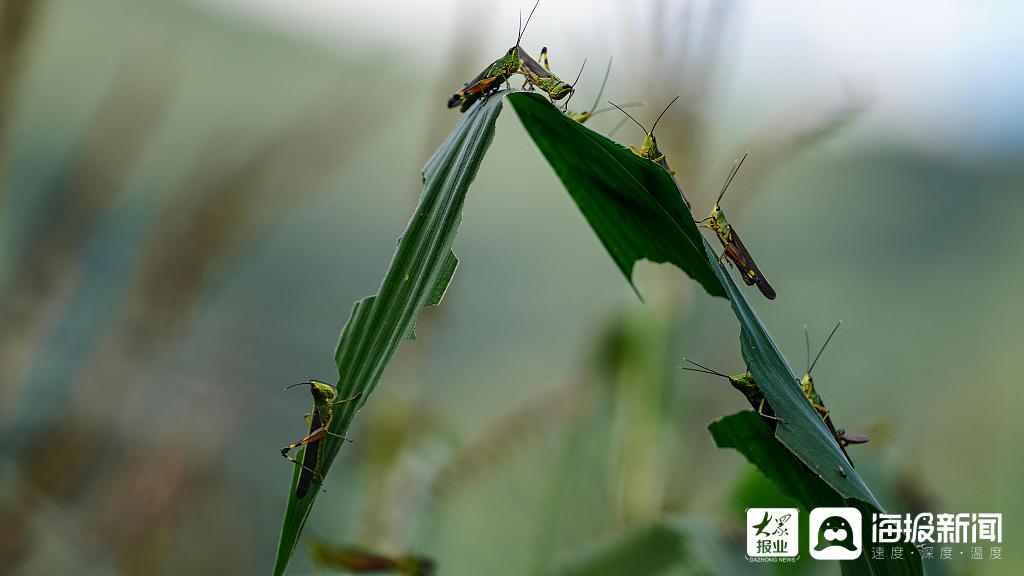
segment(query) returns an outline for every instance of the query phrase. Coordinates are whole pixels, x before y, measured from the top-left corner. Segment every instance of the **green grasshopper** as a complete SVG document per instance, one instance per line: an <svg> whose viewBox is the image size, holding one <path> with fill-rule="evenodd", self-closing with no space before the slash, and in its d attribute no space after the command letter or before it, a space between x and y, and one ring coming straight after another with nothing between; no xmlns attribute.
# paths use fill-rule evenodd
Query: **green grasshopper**
<svg viewBox="0 0 1024 576"><path fill-rule="evenodd" d="M281 449L282 456L286 459L300 465L302 469L296 487L296 497L300 499L307 493L313 481L322 486L324 478L322 468L325 445L323 439L328 436L344 437L329 431L334 413L334 406L355 399L359 395L343 400L337 400L337 391L329 384L316 380L310 380L288 386L285 390L304 385L309 385L313 399L313 407L307 415L309 419L309 433L302 439ZM289 452L304 446L303 460L300 464Z"/></svg>
<svg viewBox="0 0 1024 576"><path fill-rule="evenodd" d="M542 47L541 58L543 65L534 60L526 51L520 49L519 54L521 65L519 72L525 76L524 89L528 83L547 93L552 102L572 95L575 91L575 82L571 85L563 81L553 74L550 69L547 56L547 47ZM581 65L580 76L584 68ZM576 81L580 80L578 75Z"/></svg>
<svg viewBox="0 0 1024 576"><path fill-rule="evenodd" d="M597 107L600 102L609 77L612 64L612 60L610 57L601 86L593 104L589 110L578 113L574 113L566 110L566 114L572 119L581 124L585 123L593 116L616 109L613 107L608 107L598 110ZM627 108L641 106L645 104L641 102L630 102L632 103L623 104L621 108ZM628 120L624 116L623 121ZM568 107L568 101L565 106Z"/></svg>
<svg viewBox="0 0 1024 576"><path fill-rule="evenodd" d="M650 130L645 129L640 123L620 106L609 100L610 104L622 112L645 132L646 136L640 148L638 149L630 144L630 148L638 155L662 166L671 176L675 172L669 169L664 155L658 148L656 139L654 135L654 131L658 123L670 107L679 99L680 95L677 95L665 108L658 117Z"/></svg>
<svg viewBox="0 0 1024 576"><path fill-rule="evenodd" d="M770 300L775 299L776 293L759 269L735 230L728 222L720 206L720 201L749 153L745 153L735 164L723 186L717 199L713 205L709 217L695 222L714 231L724 248L724 252L718 257L719 263L727 256L739 268L744 283L749 286L755 284L764 296ZM703 225L704 221L709 224Z"/></svg>
<svg viewBox="0 0 1024 576"><path fill-rule="evenodd" d="M520 12L520 26L516 43L505 55L496 60L460 90L451 96L447 104L448 108L460 107L460 112L466 112L470 106L478 100L487 96L500 89L501 84L506 82L521 69L521 54L525 52L520 47L521 39L540 0L537 0L526 21L526 25L522 25Z"/></svg>
<svg viewBox="0 0 1024 576"><path fill-rule="evenodd" d="M830 416L830 410L826 408L823 401L814 386L812 375L813 368L841 324L839 320L821 347L812 362L810 356L810 342L807 327L804 325L805 343L808 364L805 374L799 383L802 391L807 398L811 405L821 418L826 426L835 438L849 461L849 457L844 447L851 444L861 444L869 442L869 438L863 435L848 433L844 430L835 428Z"/></svg>
<svg viewBox="0 0 1024 576"><path fill-rule="evenodd" d="M685 367L679 367L683 370L719 376L727 379L732 386L742 394L759 415L763 417L773 431L780 419L776 417L772 408L757 385L751 373L747 371L740 375L730 376L702 365L687 358L683 359L697 368Z"/></svg>
<svg viewBox="0 0 1024 576"><path fill-rule="evenodd" d="M435 572L435 564L432 559L422 556L415 555L387 556L368 551L361 548L350 546L331 546L321 541L315 540L307 546L314 563L318 566L354 574L391 572L405 576L432 576Z"/></svg>

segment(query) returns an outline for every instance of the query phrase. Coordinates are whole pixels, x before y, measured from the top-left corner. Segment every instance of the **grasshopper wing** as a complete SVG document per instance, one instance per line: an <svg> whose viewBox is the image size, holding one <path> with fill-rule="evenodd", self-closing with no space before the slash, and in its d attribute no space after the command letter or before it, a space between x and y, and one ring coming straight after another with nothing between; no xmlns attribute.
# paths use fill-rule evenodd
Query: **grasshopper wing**
<svg viewBox="0 0 1024 576"><path fill-rule="evenodd" d="M756 285L764 296L770 300L775 299L776 293L759 269L734 228L731 231L732 237L732 241L725 247L726 253L739 269L741 273L743 280L746 285Z"/></svg>

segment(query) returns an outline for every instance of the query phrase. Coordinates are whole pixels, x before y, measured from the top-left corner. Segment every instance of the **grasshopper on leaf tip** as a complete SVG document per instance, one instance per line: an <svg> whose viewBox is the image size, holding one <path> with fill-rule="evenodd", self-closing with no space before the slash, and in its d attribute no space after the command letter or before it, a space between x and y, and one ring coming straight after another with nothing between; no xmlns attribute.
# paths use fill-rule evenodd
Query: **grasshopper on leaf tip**
<svg viewBox="0 0 1024 576"><path fill-rule="evenodd" d="M448 108L460 107L460 112L465 112L477 101L495 92L515 74L521 70L521 40L540 0L537 0L528 17L525 25L520 22L516 44L507 51L501 58L497 59L460 90L453 94L447 104Z"/></svg>
<svg viewBox="0 0 1024 576"><path fill-rule="evenodd" d="M324 439L328 436L344 437L329 431L334 414L334 406L355 399L358 395L342 400L337 400L337 390L323 381L311 380L287 386L286 390L298 386L309 385L313 401L313 407L307 415L309 419L309 433L298 441L281 449L282 457L302 467L296 486L296 498L303 498L314 481L322 486L324 478L324 460L325 444ZM291 456L290 451L303 448L302 463Z"/></svg>

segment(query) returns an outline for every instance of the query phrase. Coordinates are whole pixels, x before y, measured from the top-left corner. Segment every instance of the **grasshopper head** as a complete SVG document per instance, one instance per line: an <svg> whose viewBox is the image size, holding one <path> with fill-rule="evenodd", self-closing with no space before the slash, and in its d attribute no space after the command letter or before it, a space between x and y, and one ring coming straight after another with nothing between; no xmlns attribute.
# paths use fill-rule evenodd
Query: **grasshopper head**
<svg viewBox="0 0 1024 576"><path fill-rule="evenodd" d="M589 112L585 112L580 113L576 114L570 114L570 117L575 121L582 124L586 122L593 115Z"/></svg>
<svg viewBox="0 0 1024 576"><path fill-rule="evenodd" d="M806 373L803 377L800 382L801 389L805 396L809 398L816 395L815 389L814 388L813 379L810 373Z"/></svg>
<svg viewBox="0 0 1024 576"><path fill-rule="evenodd" d="M309 383L311 387L311 392L315 401L332 401L336 395L335 389L329 384L316 380L310 380Z"/></svg>
<svg viewBox="0 0 1024 576"><path fill-rule="evenodd" d="M568 84L553 76L552 77L540 79L539 87L546 92L547 92L552 100L559 100L573 93L574 89L572 85Z"/></svg>
<svg viewBox="0 0 1024 576"><path fill-rule="evenodd" d="M653 160L660 156L655 138L652 132L647 134L641 147L639 153L640 156L650 160Z"/></svg>
<svg viewBox="0 0 1024 576"><path fill-rule="evenodd" d="M800 380L800 388L804 395L814 408L816 411L821 412L821 398L815 390L814 387L814 378L811 377L811 373L807 372ZM824 414L828 413L826 410Z"/></svg>
<svg viewBox="0 0 1024 576"><path fill-rule="evenodd" d="M763 394L757 386L755 381L749 371L740 375L729 377L730 384L744 396L752 405L757 406L764 402L764 398Z"/></svg>
<svg viewBox="0 0 1024 576"><path fill-rule="evenodd" d="M729 228L729 225L719 204L717 202L713 204L709 219L709 226L720 235L731 236L728 232Z"/></svg>
<svg viewBox="0 0 1024 576"><path fill-rule="evenodd" d="M331 385L318 380L312 379L308 381L295 384L285 387L286 390L299 386L309 385L315 404L322 402L329 402L333 401L337 394L336 390Z"/></svg>
<svg viewBox="0 0 1024 576"><path fill-rule="evenodd" d="M750 372L746 372L736 376L729 377L730 384L736 389L741 392L753 389L756 390L757 388L756 384Z"/></svg>
<svg viewBox="0 0 1024 576"><path fill-rule="evenodd" d="M501 76L506 79L510 77L518 71L521 65L518 46L512 46L504 56L494 63L492 69L496 75Z"/></svg>

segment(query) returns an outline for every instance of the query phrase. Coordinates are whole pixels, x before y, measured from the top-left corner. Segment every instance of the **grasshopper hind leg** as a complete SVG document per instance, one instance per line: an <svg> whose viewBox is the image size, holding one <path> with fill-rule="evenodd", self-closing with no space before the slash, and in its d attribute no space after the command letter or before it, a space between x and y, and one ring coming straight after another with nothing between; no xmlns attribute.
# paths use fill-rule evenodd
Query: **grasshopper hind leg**
<svg viewBox="0 0 1024 576"><path fill-rule="evenodd" d="M287 460L300 466L304 472L311 474L314 479L320 486L321 492L327 492L323 485L324 478L323 475L295 459L290 453L291 451L303 446L304 446L301 440L300 442L281 448L281 455ZM309 445L305 445L307 449L310 449Z"/></svg>

